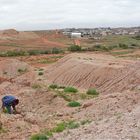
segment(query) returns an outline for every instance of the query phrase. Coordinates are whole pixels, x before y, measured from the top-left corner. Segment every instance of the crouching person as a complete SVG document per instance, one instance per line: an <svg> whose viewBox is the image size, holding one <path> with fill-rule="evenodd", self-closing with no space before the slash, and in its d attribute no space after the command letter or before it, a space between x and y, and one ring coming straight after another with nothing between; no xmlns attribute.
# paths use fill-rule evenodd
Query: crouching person
<svg viewBox="0 0 140 140"><path fill-rule="evenodd" d="M4 113L6 108L8 110L6 111L10 114L16 114L17 113L16 106L17 105L19 104L19 100L14 97L15 96L7 95L9 96L4 96L2 99L2 108Z"/></svg>

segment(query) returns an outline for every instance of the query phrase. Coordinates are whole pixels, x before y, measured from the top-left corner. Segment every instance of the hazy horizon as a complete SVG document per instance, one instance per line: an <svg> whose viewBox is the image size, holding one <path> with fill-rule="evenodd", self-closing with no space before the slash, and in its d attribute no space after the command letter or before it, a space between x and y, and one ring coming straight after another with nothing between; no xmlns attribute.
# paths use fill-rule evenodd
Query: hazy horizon
<svg viewBox="0 0 140 140"><path fill-rule="evenodd" d="M43 31L47 30L45 31L50 30L57 30L70 29L74 29L72 28L77 29L89 29L102 28L109 28L113 29L118 28L140 28L140 26L122 26L114 27L106 26L102 27L104 26L100 27L96 26L98 27L72 27L58 28L52 28L44 29L46 28L42 29L27 29L29 30L23 29L9 28L5 28L1 29L0 27L0 31L6 30L10 30L13 29L19 31L42 31L45 30Z"/></svg>
<svg viewBox="0 0 140 140"><path fill-rule="evenodd" d="M25 1L19 0L0 0L0 20L1 18L0 26L0 30L6 29L27 30L46 30L53 29L76 28L86 28L109 27L113 28L122 27L136 27L140 26L140 1L138 0L120 0L116 1L112 0L70 0L72 1L66 0L58 0L60 1L52 0L39 0L41 1L35 0L23 0Z"/></svg>

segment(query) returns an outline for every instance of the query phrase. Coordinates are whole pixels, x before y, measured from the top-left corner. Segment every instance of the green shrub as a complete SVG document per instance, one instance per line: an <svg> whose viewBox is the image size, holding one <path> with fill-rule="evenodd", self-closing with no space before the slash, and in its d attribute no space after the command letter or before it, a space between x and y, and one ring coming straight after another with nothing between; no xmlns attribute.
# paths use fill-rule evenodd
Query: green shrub
<svg viewBox="0 0 140 140"><path fill-rule="evenodd" d="M123 49L128 49L129 48L128 45L120 43L119 42L119 47Z"/></svg>
<svg viewBox="0 0 140 140"><path fill-rule="evenodd" d="M57 133L64 131L66 128L66 123L64 122L57 124L57 126L51 131L56 133L59 132Z"/></svg>
<svg viewBox="0 0 140 140"><path fill-rule="evenodd" d="M49 86L49 88L54 89L58 88L58 85L54 84L53 84Z"/></svg>
<svg viewBox="0 0 140 140"><path fill-rule="evenodd" d="M62 132L66 129L74 129L79 127L80 125L81 124L74 121L69 121L67 122L63 121L65 122L58 123L57 126L50 130L45 129L43 132L45 134L49 137L52 137L54 133L58 133Z"/></svg>
<svg viewBox="0 0 140 140"><path fill-rule="evenodd" d="M74 122L76 121L70 121L68 122L64 122L57 124L57 126L51 130L51 132L56 133L63 132L66 128L70 129L74 129L79 127L80 125L81 124Z"/></svg>
<svg viewBox="0 0 140 140"><path fill-rule="evenodd" d="M7 57L20 56L26 56L28 54L24 51L20 51L12 50L14 51L9 51L1 52L0 55L2 57Z"/></svg>
<svg viewBox="0 0 140 140"><path fill-rule="evenodd" d="M52 48L51 52L53 53L51 54L58 54L64 52L59 48Z"/></svg>
<svg viewBox="0 0 140 140"><path fill-rule="evenodd" d="M84 93L81 93L80 96L81 99L84 100L88 98L88 95Z"/></svg>
<svg viewBox="0 0 140 140"><path fill-rule="evenodd" d="M51 130L49 132L48 130L45 134L49 137L52 137L53 136L53 132Z"/></svg>
<svg viewBox="0 0 140 140"><path fill-rule="evenodd" d="M27 70L26 67L25 69L18 69L19 74L20 73L24 73L28 71Z"/></svg>
<svg viewBox="0 0 140 140"><path fill-rule="evenodd" d="M81 125L83 125L91 123L93 121L87 120L83 120L82 122L81 120Z"/></svg>
<svg viewBox="0 0 140 140"><path fill-rule="evenodd" d="M44 69L42 68L40 68L39 71L44 71Z"/></svg>
<svg viewBox="0 0 140 140"><path fill-rule="evenodd" d="M97 89L92 88L94 89L89 89L86 93L89 95L99 95L99 93L95 90Z"/></svg>
<svg viewBox="0 0 140 140"><path fill-rule="evenodd" d="M26 52L30 55L34 55L45 54L49 54L52 53L48 50L29 50Z"/></svg>
<svg viewBox="0 0 140 140"><path fill-rule="evenodd" d="M6 129L2 128L2 125L0 129L0 134L5 133L9 132L7 131L9 130L4 130Z"/></svg>
<svg viewBox="0 0 140 140"><path fill-rule="evenodd" d="M80 127L80 124L75 122L76 121L71 121L67 123L67 127L70 129L74 129Z"/></svg>
<svg viewBox="0 0 140 140"><path fill-rule="evenodd" d="M140 35L138 35L131 38L134 38L132 39L140 40Z"/></svg>
<svg viewBox="0 0 140 140"><path fill-rule="evenodd" d="M134 43L133 43L130 45L136 47L138 45Z"/></svg>
<svg viewBox="0 0 140 140"><path fill-rule="evenodd" d="M38 75L40 76L44 74L43 72L39 72Z"/></svg>
<svg viewBox="0 0 140 140"><path fill-rule="evenodd" d="M53 54L64 53L64 51L58 48L54 48L51 50L26 50L28 51L19 50L21 51L17 50L19 51L15 50L9 51L0 52L0 56L3 57L7 57L22 56L28 56L33 55L48 54Z"/></svg>
<svg viewBox="0 0 140 140"><path fill-rule="evenodd" d="M112 49L113 48L110 48L106 46L98 45L93 46L86 49L89 51L108 51Z"/></svg>
<svg viewBox="0 0 140 140"><path fill-rule="evenodd" d="M68 106L73 107L77 107L82 105L80 103L75 101L72 101L68 103Z"/></svg>
<svg viewBox="0 0 140 140"><path fill-rule="evenodd" d="M3 128L2 122L0 120L0 130L4 129Z"/></svg>
<svg viewBox="0 0 140 140"><path fill-rule="evenodd" d="M81 51L81 47L77 45L73 45L69 47L68 50L72 52L74 52Z"/></svg>
<svg viewBox="0 0 140 140"><path fill-rule="evenodd" d="M77 93L78 91L76 88L72 87L66 87L65 89L64 87L64 92L68 92Z"/></svg>
<svg viewBox="0 0 140 140"><path fill-rule="evenodd" d="M89 48L81 48L81 51L86 52L84 51L89 51Z"/></svg>
<svg viewBox="0 0 140 140"><path fill-rule="evenodd" d="M32 86L33 89L38 89L42 88L40 84L35 84L33 85Z"/></svg>
<svg viewBox="0 0 140 140"><path fill-rule="evenodd" d="M48 140L48 137L46 135L42 134L34 134L36 135L32 135L30 139L31 140Z"/></svg>
<svg viewBox="0 0 140 140"><path fill-rule="evenodd" d="M111 45L113 46L108 46L108 49L111 50L115 49L119 47L118 45Z"/></svg>
<svg viewBox="0 0 140 140"><path fill-rule="evenodd" d="M36 50L30 50L28 51L29 55L36 55L40 54L40 51Z"/></svg>
<svg viewBox="0 0 140 140"><path fill-rule="evenodd" d="M64 99L64 100L69 102L72 101L70 97L66 95L69 95L62 92L61 92L57 95L60 95L58 96Z"/></svg>

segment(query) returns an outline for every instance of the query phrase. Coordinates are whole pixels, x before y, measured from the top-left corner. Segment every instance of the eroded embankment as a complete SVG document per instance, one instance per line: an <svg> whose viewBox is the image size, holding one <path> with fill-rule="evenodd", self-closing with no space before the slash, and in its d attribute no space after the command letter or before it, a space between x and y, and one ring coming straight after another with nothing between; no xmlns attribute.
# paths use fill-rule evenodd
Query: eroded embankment
<svg viewBox="0 0 140 140"><path fill-rule="evenodd" d="M125 90L131 90L135 88L139 85L140 81L140 62L138 61L134 61L118 59L114 57L106 55L94 54L72 54L65 57L58 62L54 65L49 68L46 72L46 79L50 81L51 83L55 83L60 85L75 86L82 89L95 88L97 88L100 92L105 93L121 92Z"/></svg>

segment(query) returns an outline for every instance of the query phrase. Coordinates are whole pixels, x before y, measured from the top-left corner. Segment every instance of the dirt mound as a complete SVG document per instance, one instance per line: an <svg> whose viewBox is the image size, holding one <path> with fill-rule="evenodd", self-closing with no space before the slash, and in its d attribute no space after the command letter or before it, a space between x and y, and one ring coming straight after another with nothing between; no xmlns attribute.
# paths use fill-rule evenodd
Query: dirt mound
<svg viewBox="0 0 140 140"><path fill-rule="evenodd" d="M7 29L9 30L5 30L1 33L4 35L10 36L13 35L18 35L20 33L14 29Z"/></svg>
<svg viewBox="0 0 140 140"><path fill-rule="evenodd" d="M57 63L49 68L46 72L46 77L49 81L49 82L67 86L74 86L83 89L93 88L93 87L98 89L99 91L104 93L121 92L124 90L132 89L138 86L140 82L140 75L139 77L140 71L140 62L136 62L128 60L117 59L114 57L106 55L94 54L72 54L67 56L62 59Z"/></svg>
<svg viewBox="0 0 140 140"><path fill-rule="evenodd" d="M14 29L10 29L6 30L0 31L0 34L1 40L5 40L9 41L10 38L12 40L10 41L15 40L26 40L39 38L39 37L36 33L29 31L30 32L22 31L18 31Z"/></svg>
<svg viewBox="0 0 140 140"><path fill-rule="evenodd" d="M68 36L63 35L63 33L57 30L53 31L42 31L34 32L37 34L41 37L51 40L56 39L61 39L59 38L64 39L68 38L66 37Z"/></svg>
<svg viewBox="0 0 140 140"><path fill-rule="evenodd" d="M27 63L19 61L20 60L14 59L4 59L6 60L1 60L0 63L0 77L3 78L10 78L8 79L12 78L16 78L16 76L18 76L24 73L25 73L31 69L31 68Z"/></svg>
<svg viewBox="0 0 140 140"><path fill-rule="evenodd" d="M24 40L38 39L39 39L39 36L33 32L29 31L30 32L20 32L18 36L17 35L17 39Z"/></svg>
<svg viewBox="0 0 140 140"><path fill-rule="evenodd" d="M41 40L40 41L44 42L47 46L54 47L60 47L61 48L68 47L68 44L74 43L70 41L72 40L71 39L64 35L63 34L62 32L55 30L57 31L46 31L34 32L38 35L39 35Z"/></svg>
<svg viewBox="0 0 140 140"><path fill-rule="evenodd" d="M71 44L73 44L72 40L69 38L65 36L61 33L57 32L51 32L51 33L43 31L39 32L29 31L17 31L13 29L9 29L11 30L6 30L0 31L0 49L1 51L18 50L48 50L55 47L56 48L66 48Z"/></svg>

